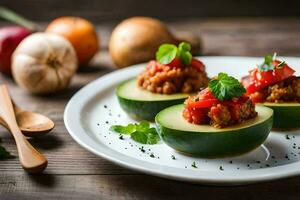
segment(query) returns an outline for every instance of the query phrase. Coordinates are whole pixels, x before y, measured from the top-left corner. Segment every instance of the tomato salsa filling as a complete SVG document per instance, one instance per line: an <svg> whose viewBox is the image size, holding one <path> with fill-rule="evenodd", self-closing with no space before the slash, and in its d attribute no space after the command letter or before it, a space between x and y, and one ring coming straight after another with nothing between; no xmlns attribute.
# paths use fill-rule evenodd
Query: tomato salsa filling
<svg viewBox="0 0 300 200"><path fill-rule="evenodd" d="M246 120L253 118L257 116L257 112L255 110L255 106L251 99L245 95L245 90L241 84L235 79L223 73L220 73L217 78L209 82L209 87L201 91L196 95L188 98L185 102L185 107L183 111L183 116L188 122L196 124L209 124L217 128L222 128L227 126L236 124L241 123ZM216 83L213 81L219 81Z"/></svg>
<svg viewBox="0 0 300 200"><path fill-rule="evenodd" d="M265 56L265 62L250 71L248 75L242 78L241 82L247 90L247 93L255 103L260 102L273 102L277 103L284 102L300 102L300 79L294 76L295 70L285 63L285 61L281 61L276 59L276 55L272 56L268 55L269 56Z"/></svg>
<svg viewBox="0 0 300 200"><path fill-rule="evenodd" d="M159 49L156 54L156 60L153 60L148 63L145 70L138 76L137 82L138 86L144 89L154 93L168 94L179 93L192 93L197 91L201 88L207 86L209 79L206 74L204 64L200 61L192 57L190 52L191 48L189 44L185 43L182 43L177 47L171 44L167 44L161 45Z"/></svg>

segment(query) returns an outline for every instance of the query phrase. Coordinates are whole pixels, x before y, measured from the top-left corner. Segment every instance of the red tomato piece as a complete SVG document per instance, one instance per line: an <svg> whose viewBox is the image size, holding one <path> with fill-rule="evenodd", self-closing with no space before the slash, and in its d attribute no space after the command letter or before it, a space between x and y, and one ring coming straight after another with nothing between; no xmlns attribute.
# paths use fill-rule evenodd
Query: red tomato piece
<svg viewBox="0 0 300 200"><path fill-rule="evenodd" d="M245 77L243 77L241 81L244 86L246 89L248 94L250 94L260 90L266 87L274 84L292 76L296 72L286 64L284 64L279 68L275 67L281 63L280 61L276 60L272 62L274 66L275 66L274 70L266 71L267 72L262 72L257 69L254 69L250 71L250 75Z"/></svg>
<svg viewBox="0 0 300 200"><path fill-rule="evenodd" d="M191 66L192 66L198 70L199 71L203 71L201 72L205 71L205 66L200 60L193 58L192 57Z"/></svg>

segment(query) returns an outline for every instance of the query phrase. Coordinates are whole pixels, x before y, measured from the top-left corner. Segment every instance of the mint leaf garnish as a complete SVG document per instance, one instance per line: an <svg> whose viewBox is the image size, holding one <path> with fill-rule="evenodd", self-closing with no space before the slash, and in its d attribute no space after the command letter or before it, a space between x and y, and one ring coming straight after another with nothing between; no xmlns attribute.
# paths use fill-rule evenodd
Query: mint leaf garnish
<svg viewBox="0 0 300 200"><path fill-rule="evenodd" d="M217 78L210 81L208 86L211 91L216 98L222 101L231 99L234 97L239 97L243 95L246 91L242 84L236 79L234 77L230 76L229 76L225 73L219 73Z"/></svg>
<svg viewBox="0 0 300 200"><path fill-rule="evenodd" d="M117 125L111 126L110 130L120 134L125 134L130 135L133 140L140 143L145 144L154 144L158 143L160 139L158 134L155 128L151 128L150 125L150 123L146 121L143 121L138 124L129 124L126 126Z"/></svg>
<svg viewBox="0 0 300 200"><path fill-rule="evenodd" d="M266 55L264 58L264 62L260 65L258 65L259 72L260 71L265 72L267 71L274 70L274 65L272 64L273 58L275 56L270 55Z"/></svg>
<svg viewBox="0 0 300 200"><path fill-rule="evenodd" d="M156 53L156 60L163 64L169 64L176 57L178 49L175 45L171 44L165 44L161 45Z"/></svg>
<svg viewBox="0 0 300 200"><path fill-rule="evenodd" d="M137 142L144 144L156 144L160 139L154 127L149 129L144 131L137 131L131 134L131 138Z"/></svg>
<svg viewBox="0 0 300 200"><path fill-rule="evenodd" d="M185 42L181 42L177 48L175 45L171 44L163 44L161 45L156 53L156 60L163 64L168 64L172 62L175 58L179 58L181 62L185 65L189 65L191 63L192 59L191 49L191 45Z"/></svg>
<svg viewBox="0 0 300 200"><path fill-rule="evenodd" d="M125 134L129 135L136 131L136 125L132 124L129 124L126 126L117 125L111 126L110 130L121 134Z"/></svg>
<svg viewBox="0 0 300 200"><path fill-rule="evenodd" d="M191 63L192 59L192 55L190 51L191 51L191 45L187 43L183 42L179 44L178 48L178 52L179 56L178 56L183 64L187 65Z"/></svg>
<svg viewBox="0 0 300 200"><path fill-rule="evenodd" d="M285 63L285 61L280 62L279 64L275 66L273 65L273 61L276 60L277 53L275 52L272 57L272 55L266 55L264 58L264 62L261 64L257 66L259 70L259 71L264 72L270 71L276 69L274 68L278 69L281 69Z"/></svg>

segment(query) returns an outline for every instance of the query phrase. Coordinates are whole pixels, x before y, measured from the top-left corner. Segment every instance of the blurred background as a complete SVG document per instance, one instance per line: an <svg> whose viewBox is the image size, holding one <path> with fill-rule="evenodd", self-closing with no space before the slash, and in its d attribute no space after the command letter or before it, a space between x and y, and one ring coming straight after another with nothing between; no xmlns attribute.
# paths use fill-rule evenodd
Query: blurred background
<svg viewBox="0 0 300 200"><path fill-rule="evenodd" d="M166 23L171 32L176 36L181 36L182 32L192 34L200 39L201 55L210 55L217 56L221 55L240 56L260 56L277 51L279 55L288 56L300 56L300 0L281 0L277 1L273 0L184 0L173 0L169 1L165 0L1 0L0 5L14 11L30 20L41 25L42 28L46 28L49 23L55 19L62 16L73 16L85 18L94 24L99 38L100 54L98 52L90 64L97 66L107 66L110 68L115 66L108 51L110 36L115 27L124 19L134 16L147 16L159 19ZM5 25L9 23L0 19L0 24Z"/></svg>
<svg viewBox="0 0 300 200"><path fill-rule="evenodd" d="M264 16L289 17L300 16L300 1L298 0L244 0L1 0L1 5L10 8L27 17L33 20L42 21L50 20L55 18L58 16L69 15L80 16L88 19L94 22L102 22L108 20L118 20L137 15L156 17L162 19L173 20L185 18L212 17L253 17Z"/></svg>

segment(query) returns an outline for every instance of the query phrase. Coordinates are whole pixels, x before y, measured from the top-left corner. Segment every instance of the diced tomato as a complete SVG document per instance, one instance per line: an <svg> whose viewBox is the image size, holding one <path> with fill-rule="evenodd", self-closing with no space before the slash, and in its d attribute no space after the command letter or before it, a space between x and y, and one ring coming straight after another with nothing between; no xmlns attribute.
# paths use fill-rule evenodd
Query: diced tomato
<svg viewBox="0 0 300 200"><path fill-rule="evenodd" d="M220 103L221 102L217 99L208 99L204 100L205 99L194 102L190 102L186 105L190 108L204 108L211 107L216 104Z"/></svg>
<svg viewBox="0 0 300 200"><path fill-rule="evenodd" d="M196 124L203 124L207 123L209 119L208 117L208 113L209 109L207 108L200 108L202 109L196 108L188 108L186 107L183 112L183 116L188 122Z"/></svg>
<svg viewBox="0 0 300 200"><path fill-rule="evenodd" d="M147 64L146 68L147 70L154 73L160 71L160 69L158 65L160 64L156 61L154 60L152 60Z"/></svg>
<svg viewBox="0 0 300 200"><path fill-rule="evenodd" d="M275 67L280 63L280 61L276 60L272 62L276 69L270 71L262 72L257 69L254 69L250 71L250 75L242 78L241 83L242 81L242 83L246 89L248 94L250 94L260 90L266 87L274 84L292 76L296 72L286 64L279 68Z"/></svg>
<svg viewBox="0 0 300 200"><path fill-rule="evenodd" d="M199 96L199 97L198 101L190 101L186 103L188 108L206 108L211 107L216 104L220 103L220 101L216 98L213 95L211 91L207 88L203 90L198 94Z"/></svg>
<svg viewBox="0 0 300 200"><path fill-rule="evenodd" d="M202 72L205 71L205 66L200 60L193 58L192 57L191 66L192 66L197 69L197 70Z"/></svg>
<svg viewBox="0 0 300 200"><path fill-rule="evenodd" d="M183 66L183 65L179 58L175 58L170 62L172 63L166 64L172 67L179 68Z"/></svg>

